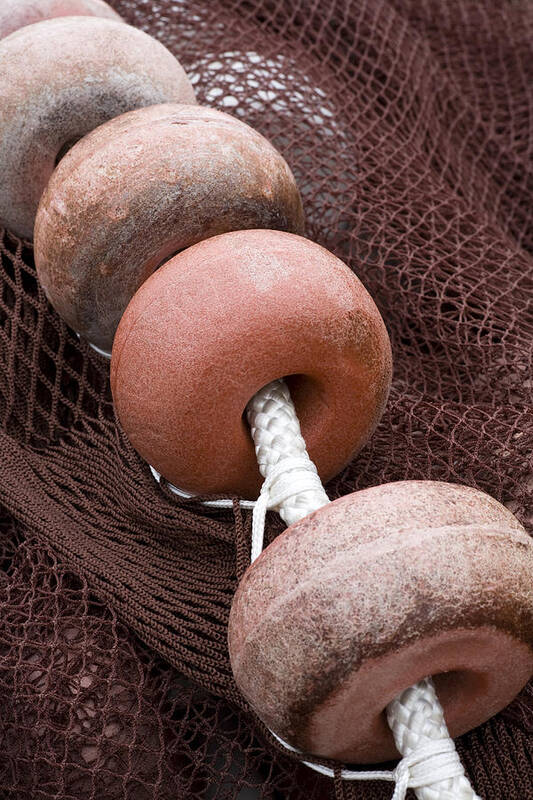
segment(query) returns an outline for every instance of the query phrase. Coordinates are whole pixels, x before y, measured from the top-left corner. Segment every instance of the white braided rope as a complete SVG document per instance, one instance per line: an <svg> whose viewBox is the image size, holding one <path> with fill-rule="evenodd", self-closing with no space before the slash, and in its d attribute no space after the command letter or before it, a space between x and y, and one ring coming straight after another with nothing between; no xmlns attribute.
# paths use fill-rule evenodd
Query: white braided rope
<svg viewBox="0 0 533 800"><path fill-rule="evenodd" d="M269 503L268 508L277 511L288 526L330 502L323 487L314 464L309 457L292 400L286 382L278 380L267 385L251 399L247 407L247 416L254 442L259 469L265 480L261 493L260 499L271 495L276 498ZM285 468L276 468L282 460ZM280 493L280 484L284 487L282 499Z"/></svg>
<svg viewBox="0 0 533 800"><path fill-rule="evenodd" d="M294 406L286 382L279 380L267 385L255 395L248 405L247 414L255 446L260 471L265 480L260 497L255 506L252 535L252 562L262 551L266 509L277 510L288 526L328 503L329 499L319 479L316 469L307 452ZM408 788L413 788L419 800L480 800L468 781L453 742L447 730L442 708L438 700L432 680L428 678L401 693L387 708L387 718L398 750L403 756L395 770L353 771L344 769L340 775L347 780L388 780L396 783L393 800L404 800ZM308 762L303 762L318 772L333 777L333 770ZM275 738L290 751L297 751L274 734Z"/></svg>

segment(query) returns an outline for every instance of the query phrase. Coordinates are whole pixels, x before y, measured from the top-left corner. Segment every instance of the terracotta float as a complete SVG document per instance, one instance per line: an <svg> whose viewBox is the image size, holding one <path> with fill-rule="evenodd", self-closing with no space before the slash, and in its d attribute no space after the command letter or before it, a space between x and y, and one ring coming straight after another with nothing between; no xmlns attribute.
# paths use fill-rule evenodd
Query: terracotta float
<svg viewBox="0 0 533 800"><path fill-rule="evenodd" d="M241 121L222 112L198 106L167 104L129 112L99 127L73 147L57 167L42 198L35 224L35 257L39 278L52 304L69 325L101 349L110 351L117 325L132 295L167 257L208 237L237 229L274 228L302 234L304 225L302 206L295 180L285 160L265 138Z"/></svg>
<svg viewBox="0 0 533 800"><path fill-rule="evenodd" d="M488 495L470 488L438 482L408 481L383 485L342 497L292 525L264 550L242 578L233 602L229 625L230 657L237 684L265 724L299 750L351 763L378 762L398 756L384 713L388 704L405 689L429 675L433 677L451 736L458 736L484 722L508 704L533 674L533 543L511 513Z"/></svg>
<svg viewBox="0 0 533 800"><path fill-rule="evenodd" d="M391 355L388 334L374 302L351 270L325 249L303 238L283 232L258 230L230 233L206 240L177 255L150 277L133 297L117 329L112 355L111 382L116 411L124 429L139 454L172 483L192 493L234 493L252 499L262 486L253 445L243 414L247 404L256 391L275 378L287 376L310 454L325 481L337 473L367 441L382 414L388 393L391 374Z"/></svg>
<svg viewBox="0 0 533 800"><path fill-rule="evenodd" d="M57 17L72 16L95 16L118 20L122 18L103 0L3 0L0 4L0 39L5 37L24 26Z"/></svg>
<svg viewBox="0 0 533 800"><path fill-rule="evenodd" d="M102 123L129 110L163 102L194 102L194 94L183 68L164 46L148 35L119 21L94 17L67 17L48 20L24 27L0 41L0 169L2 176L0 187L0 223L24 238L31 239L37 206L56 164L71 144Z"/></svg>

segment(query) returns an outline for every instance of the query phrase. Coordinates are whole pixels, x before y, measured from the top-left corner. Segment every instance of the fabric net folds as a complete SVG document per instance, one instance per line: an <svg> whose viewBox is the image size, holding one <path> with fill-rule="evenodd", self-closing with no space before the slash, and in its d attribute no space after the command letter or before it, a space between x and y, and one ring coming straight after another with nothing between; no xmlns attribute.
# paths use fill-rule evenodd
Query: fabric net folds
<svg viewBox="0 0 533 800"><path fill-rule="evenodd" d="M285 156L298 179L306 212L308 236L333 251L353 268L376 300L390 332L396 366L387 412L367 448L328 488L330 497L387 481L430 478L477 486L506 504L530 531L533 524L532 308L533 268L533 4L526 0L117 0L111 3L127 21L158 37L179 58L192 78L199 100L238 116L267 136ZM390 798L391 784L345 784L316 775L282 750L252 715L233 683L226 645L226 627L232 594L249 560L250 513L237 505L227 511L176 498L165 485L158 486L117 425L110 396L107 362L74 336L48 305L35 277L31 246L4 230L0 236L0 795L10 800L140 800L209 799L314 800ZM478 793L489 800L533 799L533 692L528 688L506 711L457 742L461 757ZM267 540L283 530L280 520L269 514Z"/></svg>

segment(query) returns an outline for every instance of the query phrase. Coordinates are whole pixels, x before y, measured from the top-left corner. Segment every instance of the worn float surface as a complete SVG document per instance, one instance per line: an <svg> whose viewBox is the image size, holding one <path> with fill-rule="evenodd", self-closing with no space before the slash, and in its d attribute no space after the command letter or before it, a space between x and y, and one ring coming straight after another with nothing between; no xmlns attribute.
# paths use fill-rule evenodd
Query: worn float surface
<svg viewBox="0 0 533 800"><path fill-rule="evenodd" d="M396 362L389 408L369 445L329 488L331 497L386 481L427 478L465 483L488 492L506 504L530 531L533 523L533 422L531 413L533 214L533 8L530 3L398 0L304 2L300 0L123 1L112 4L128 21L155 35L179 57L194 81L198 99L239 116L273 141L293 168L303 196L309 235L351 265L374 297L388 325ZM160 490L117 426L110 399L107 364L74 337L47 305L35 278L31 248L5 232L0 243L0 501L1 505L0 640L0 796L8 798L235 798L252 786L262 798L329 798L336 789L281 754L254 722L235 690L228 662L225 629L232 595L247 560L249 519L238 511L222 513L185 503ZM459 741L461 756L478 792L491 800L533 798L533 704L528 691L502 715ZM338 786L337 794L377 800L391 796L390 784ZM269 536L282 529L273 518Z"/></svg>

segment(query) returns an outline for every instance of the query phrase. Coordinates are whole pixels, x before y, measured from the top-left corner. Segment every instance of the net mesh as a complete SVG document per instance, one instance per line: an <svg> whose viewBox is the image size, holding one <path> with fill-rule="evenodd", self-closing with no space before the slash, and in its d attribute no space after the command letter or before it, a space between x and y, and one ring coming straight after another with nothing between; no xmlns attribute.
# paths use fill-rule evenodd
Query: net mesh
<svg viewBox="0 0 533 800"><path fill-rule="evenodd" d="M198 99L241 117L266 135L288 159L302 190L309 236L335 252L356 271L378 303L391 334L396 372L387 413L368 447L328 488L331 497L385 481L426 478L456 481L481 488L505 503L530 530L533 524L532 297L533 6L526 0L357 0L116 0L113 4L126 20L160 38L180 59L193 79ZM45 800L207 798L290 800L391 797L390 784L344 784L317 776L280 751L248 709L233 684L226 646L226 626L231 598L248 559L250 519L237 505L225 512L178 499L156 483L115 423L108 382L108 365L65 327L47 304L35 276L31 248L5 231L0 235L0 695L0 797ZM459 741L459 751L479 793L493 800L533 797L533 692L528 688L506 712ZM271 539L283 528L273 515L266 536Z"/></svg>

